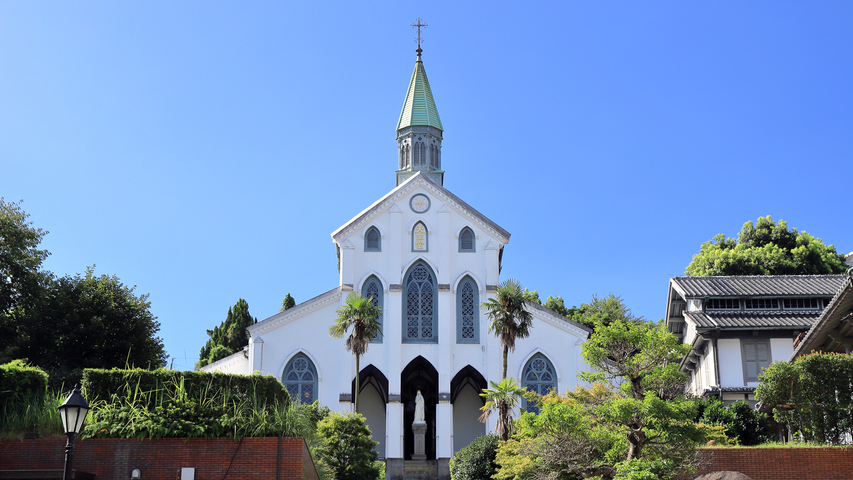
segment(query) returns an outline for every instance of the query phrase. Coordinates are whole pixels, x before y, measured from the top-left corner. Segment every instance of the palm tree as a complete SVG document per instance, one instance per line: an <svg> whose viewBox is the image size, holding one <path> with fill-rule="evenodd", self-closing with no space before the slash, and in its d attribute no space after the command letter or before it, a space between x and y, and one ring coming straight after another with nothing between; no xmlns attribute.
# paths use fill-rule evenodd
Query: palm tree
<svg viewBox="0 0 853 480"><path fill-rule="evenodd" d="M356 365L355 392L354 401L355 411L358 411L359 378L360 370L360 357L367 352L370 341L377 337L380 332L380 324L377 319L381 314L381 307L373 304L371 297L366 298L353 291L346 297L345 304L336 311L338 316L335 323L329 329L330 336L339 339L344 337L351 328L351 332L345 343L346 350L352 352L355 357Z"/></svg>
<svg viewBox="0 0 853 480"><path fill-rule="evenodd" d="M480 409L484 412L479 419L483 423L494 412L498 412L498 418L495 431L500 435L503 441L507 441L509 436L512 431L512 414L513 408L519 405L522 397L527 393L526 389L518 385L515 378L504 378L500 383L490 382L492 389L484 389L480 395L486 399L486 404Z"/></svg>
<svg viewBox="0 0 853 480"><path fill-rule="evenodd" d="M529 337L529 331L532 326L532 315L524 308L524 290L520 282L514 279L508 279L496 288L496 296L483 303L481 307L490 320L489 333L494 333L500 340L503 350L502 380L507 377L507 359L509 351L514 351L516 339Z"/></svg>

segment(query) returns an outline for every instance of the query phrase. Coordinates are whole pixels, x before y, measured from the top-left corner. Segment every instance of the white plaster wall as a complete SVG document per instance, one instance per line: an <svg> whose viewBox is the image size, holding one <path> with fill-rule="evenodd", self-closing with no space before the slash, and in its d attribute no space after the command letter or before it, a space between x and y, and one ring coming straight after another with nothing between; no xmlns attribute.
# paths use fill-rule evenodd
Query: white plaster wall
<svg viewBox="0 0 853 480"><path fill-rule="evenodd" d="M486 433L485 424L478 420L481 413L480 408L483 404L478 392L470 385L466 385L457 397L453 406L453 433L454 437L453 446L454 453L468 445L477 437Z"/></svg>
<svg viewBox="0 0 853 480"><path fill-rule="evenodd" d="M793 353L794 348L793 345L793 341L790 337L784 338L770 338L772 362L781 361L787 361Z"/></svg>
<svg viewBox="0 0 853 480"><path fill-rule="evenodd" d="M220 372L230 374L247 375L251 373L249 366L249 360L243 350L236 353L200 368L201 371L208 372Z"/></svg>
<svg viewBox="0 0 853 480"><path fill-rule="evenodd" d="M743 371L743 366L741 356L740 339L718 339L720 379L720 385L723 387L744 386Z"/></svg>

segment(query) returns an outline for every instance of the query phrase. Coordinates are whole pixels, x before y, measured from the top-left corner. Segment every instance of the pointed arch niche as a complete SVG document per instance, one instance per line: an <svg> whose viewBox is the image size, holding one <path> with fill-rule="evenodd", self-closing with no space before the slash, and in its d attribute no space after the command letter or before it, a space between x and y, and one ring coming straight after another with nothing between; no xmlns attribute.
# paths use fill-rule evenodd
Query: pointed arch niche
<svg viewBox="0 0 853 480"><path fill-rule="evenodd" d="M477 284L471 277L466 275L459 283L456 290L456 315L457 343L468 343L479 344L479 294Z"/></svg>
<svg viewBox="0 0 853 480"><path fill-rule="evenodd" d="M312 403L318 399L317 391L318 385L318 377L316 367L309 357L303 353L299 352L291 358L284 368L282 375L281 380L293 400L299 403Z"/></svg>
<svg viewBox="0 0 853 480"><path fill-rule="evenodd" d="M466 226L461 231L459 235L459 239L458 252L476 252L475 244L476 238L472 229Z"/></svg>
<svg viewBox="0 0 853 480"><path fill-rule="evenodd" d="M366 232L364 238L364 252L381 252L381 234L377 227L371 226Z"/></svg>
<svg viewBox="0 0 853 480"><path fill-rule="evenodd" d="M479 421L480 409L484 404L484 399L478 394L488 386L484 377L471 365L467 365L456 374L451 381L451 402L453 406L453 432L454 440L453 445L454 453L467 446L477 437L486 434L486 424Z"/></svg>
<svg viewBox="0 0 853 480"><path fill-rule="evenodd" d="M359 405L358 412L364 416L372 435L373 440L379 442L375 449L381 458L385 458L386 446L386 405L388 401L388 379L381 371L371 364L361 370L359 377ZM355 378L351 383L351 393L354 399L355 389Z"/></svg>
<svg viewBox="0 0 853 480"><path fill-rule="evenodd" d="M404 278L403 317L402 334L404 343L437 343L438 338L437 307L437 301L438 293L435 274L428 264L422 260L418 260L409 269Z"/></svg>
<svg viewBox="0 0 853 480"><path fill-rule="evenodd" d="M429 248L429 233L427 228L423 221L417 221L413 227L411 233L411 250L414 252L427 252Z"/></svg>

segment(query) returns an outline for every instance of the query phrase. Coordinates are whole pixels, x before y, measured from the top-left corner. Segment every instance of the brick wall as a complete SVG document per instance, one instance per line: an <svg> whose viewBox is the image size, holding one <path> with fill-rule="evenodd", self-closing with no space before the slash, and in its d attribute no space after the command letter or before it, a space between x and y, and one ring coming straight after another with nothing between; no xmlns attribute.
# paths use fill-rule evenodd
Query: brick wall
<svg viewBox="0 0 853 480"><path fill-rule="evenodd" d="M731 470L743 473L755 480L853 480L853 447L824 447L822 448L708 448L699 450L702 463L697 474Z"/></svg>
<svg viewBox="0 0 853 480"><path fill-rule="evenodd" d="M260 438L245 438L239 442L228 439L90 439L75 442L73 465L75 470L96 474L96 479L129 479L131 470L137 468L142 470L142 480L176 480L182 467L194 467L196 480L317 480L317 474L303 438L264 437ZM35 469L63 469L65 439L38 439L34 440L7 440L0 442L0 470Z"/></svg>

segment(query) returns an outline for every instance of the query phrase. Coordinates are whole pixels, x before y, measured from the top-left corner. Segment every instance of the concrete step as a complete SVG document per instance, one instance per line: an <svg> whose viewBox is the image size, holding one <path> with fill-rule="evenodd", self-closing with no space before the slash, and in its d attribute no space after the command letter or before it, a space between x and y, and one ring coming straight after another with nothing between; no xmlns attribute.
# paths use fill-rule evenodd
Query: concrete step
<svg viewBox="0 0 853 480"><path fill-rule="evenodd" d="M436 460L406 460L404 463L404 480L436 480L437 476L436 464Z"/></svg>

